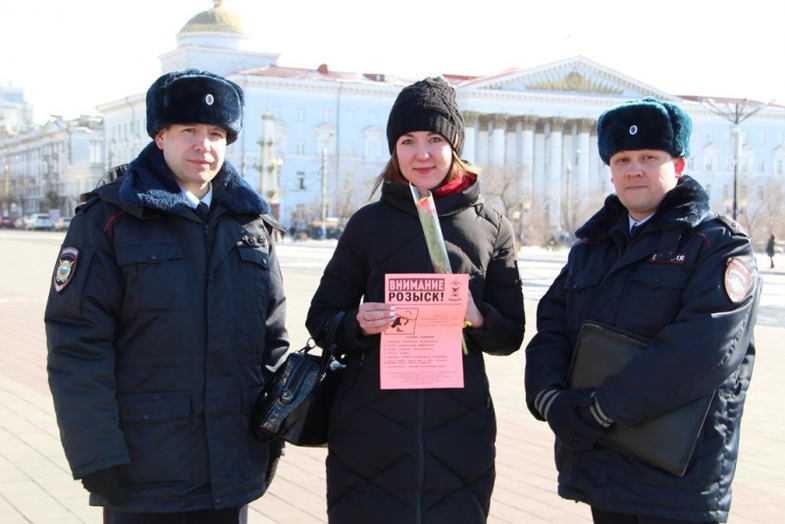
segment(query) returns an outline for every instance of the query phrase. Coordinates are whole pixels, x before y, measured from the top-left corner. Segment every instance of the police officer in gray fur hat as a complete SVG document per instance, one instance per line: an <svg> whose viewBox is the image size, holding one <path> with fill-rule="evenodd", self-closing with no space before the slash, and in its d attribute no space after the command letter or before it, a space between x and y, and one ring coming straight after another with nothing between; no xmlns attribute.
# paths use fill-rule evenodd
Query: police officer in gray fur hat
<svg viewBox="0 0 785 524"><path fill-rule="evenodd" d="M538 305L538 331L526 349L525 378L528 408L537 419L547 421L555 436L559 496L589 504L596 524L674 524L727 521L731 498L731 486L738 454L740 423L755 356L753 330L761 287L750 239L736 222L710 212L709 196L696 180L684 174L692 125L690 117L677 105L649 97L624 103L601 114L598 123L599 156L609 166L615 194L608 196L602 209L578 230L566 266ZM570 389L570 363L589 322L601 336L640 340L644 346L620 370L610 370L594 387L578 390ZM696 419L696 432L684 435L686 452L674 453L670 445L689 426L685 421L656 443L652 455L643 451L650 432L631 439L633 444L620 448L613 439L630 428L639 428L696 400L706 407L705 421ZM599 369L610 362L601 357L592 361Z"/></svg>
<svg viewBox="0 0 785 524"><path fill-rule="evenodd" d="M113 169L110 183L95 189L78 208L57 260L45 315L48 350L48 374L64 448L74 477L90 492L90 505L104 506L104 522L117 524L198 522L224 524L245 523L248 503L262 495L272 480L282 445L256 441L247 426L251 406L288 347L282 281L272 233L278 226L267 203L252 190L225 158L227 145L235 141L243 127L244 91L234 82L205 71L190 69L167 73L154 82L147 93L147 130L152 140L130 164Z"/></svg>

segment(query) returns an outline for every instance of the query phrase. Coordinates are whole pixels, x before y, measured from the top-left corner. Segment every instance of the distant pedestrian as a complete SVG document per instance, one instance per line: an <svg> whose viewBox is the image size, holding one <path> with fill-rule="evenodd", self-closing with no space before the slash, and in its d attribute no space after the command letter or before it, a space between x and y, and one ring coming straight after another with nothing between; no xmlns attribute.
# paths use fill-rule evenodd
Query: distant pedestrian
<svg viewBox="0 0 785 524"><path fill-rule="evenodd" d="M770 259L770 267L771 269L775 268L774 259L776 252L776 238L774 233L772 233L768 241L766 248L766 253Z"/></svg>
<svg viewBox="0 0 785 524"><path fill-rule="evenodd" d="M193 69L163 74L147 91L147 132L153 139L129 165L121 167L78 208L60 254L45 313L49 380L62 441L73 474L91 494L90 505L103 506L105 524L235 524L247 522L247 503L263 495L272 478L282 445L259 442L250 434L248 417L260 390L288 346L282 281L271 234L277 226L267 205L225 159L226 146L235 141L242 127L245 95L237 84L210 73Z"/></svg>

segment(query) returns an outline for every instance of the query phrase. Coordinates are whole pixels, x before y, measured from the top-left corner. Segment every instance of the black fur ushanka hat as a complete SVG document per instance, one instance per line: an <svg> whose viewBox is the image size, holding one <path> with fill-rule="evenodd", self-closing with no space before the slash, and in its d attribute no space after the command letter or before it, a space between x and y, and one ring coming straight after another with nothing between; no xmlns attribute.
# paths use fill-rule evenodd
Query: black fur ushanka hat
<svg viewBox="0 0 785 524"><path fill-rule="evenodd" d="M598 146L601 159L608 165L612 156L619 151L629 151L647 149L666 151L677 158L690 156L689 142L692 130L692 120L686 112L674 104L651 97L647 97L639 100L632 100L603 112L598 121Z"/></svg>
<svg viewBox="0 0 785 524"><path fill-rule="evenodd" d="M222 127L227 131L227 144L233 143L242 129L244 109L244 94L240 86L229 80L209 72L196 69L185 69L164 74L153 83L146 94L147 132L151 138L170 124L207 124Z"/></svg>

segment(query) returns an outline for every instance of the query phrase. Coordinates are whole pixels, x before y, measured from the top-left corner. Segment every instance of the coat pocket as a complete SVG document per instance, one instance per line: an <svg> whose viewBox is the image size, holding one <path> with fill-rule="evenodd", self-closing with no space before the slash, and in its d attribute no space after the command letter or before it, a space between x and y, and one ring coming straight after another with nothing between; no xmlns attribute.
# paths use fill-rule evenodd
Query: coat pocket
<svg viewBox="0 0 785 524"><path fill-rule="evenodd" d="M177 242L135 242L117 245L115 251L118 264L123 270L127 282L126 304L135 310L180 310L189 309L190 300L188 296L189 284L181 244Z"/></svg>
<svg viewBox="0 0 785 524"><path fill-rule="evenodd" d="M689 283L691 274L685 271L671 268L648 268L644 270L637 270L631 277L630 282L625 293L621 311L625 311L624 320L629 323L625 329L639 334L647 338L653 338L663 326L673 321L676 315L681 308L681 297L684 290Z"/></svg>
<svg viewBox="0 0 785 524"><path fill-rule="evenodd" d="M269 254L265 249L242 246L237 248L241 259L241 281L246 311L259 314L265 316L270 294L270 263Z"/></svg>
<svg viewBox="0 0 785 524"><path fill-rule="evenodd" d="M189 481L191 477L190 440L191 392L186 392L118 394L120 424L131 459L129 473L131 481L138 484L166 482Z"/></svg>

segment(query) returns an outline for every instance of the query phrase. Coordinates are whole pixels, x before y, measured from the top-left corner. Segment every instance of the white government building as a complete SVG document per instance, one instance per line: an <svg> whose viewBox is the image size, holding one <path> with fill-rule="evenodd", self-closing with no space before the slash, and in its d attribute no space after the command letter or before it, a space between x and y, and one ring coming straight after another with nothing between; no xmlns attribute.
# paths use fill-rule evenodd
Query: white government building
<svg viewBox="0 0 785 524"><path fill-rule="evenodd" d="M480 77L447 75L454 87L467 125L463 157L483 168L483 190L512 220L524 240L541 241L543 233L559 235L575 230L612 190L609 172L597 154L596 120L603 111L629 99L652 96L679 104L693 117L694 129L687 172L709 189L715 211L731 213L734 193L735 127L715 113L698 96L680 96L665 92L585 58L579 56L529 69L512 69ZM250 39L241 16L224 8L222 0L214 0L214 7L192 17L177 35L177 48L160 56L163 73L192 66L226 76L243 87L246 97L244 131L228 150L227 159L274 207L283 225L302 229L324 215L344 220L370 197L371 182L389 158L386 136L386 119L393 102L402 87L418 79L385 75L337 72L323 64L315 69L277 66L279 55L249 49ZM785 179L785 106L771 105L762 109L740 125L742 143L737 175L739 220L750 228L767 204L773 183L780 187ZM104 168L131 161L148 141L145 124L145 92L98 105L104 124ZM715 100L717 106L742 100Z"/></svg>

